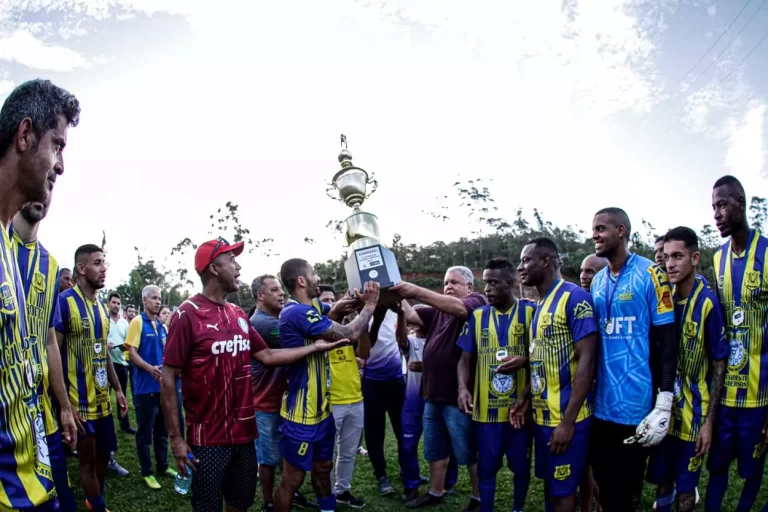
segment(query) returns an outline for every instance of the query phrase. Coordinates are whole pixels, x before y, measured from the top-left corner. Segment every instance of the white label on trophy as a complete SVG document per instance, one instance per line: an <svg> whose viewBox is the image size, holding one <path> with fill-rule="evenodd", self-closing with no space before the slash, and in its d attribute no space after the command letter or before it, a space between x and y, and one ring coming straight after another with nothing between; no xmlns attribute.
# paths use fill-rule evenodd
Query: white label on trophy
<svg viewBox="0 0 768 512"><path fill-rule="evenodd" d="M375 246L359 250L355 253L359 270L362 271L373 268L383 266L383 258L379 247Z"/></svg>
<svg viewBox="0 0 768 512"><path fill-rule="evenodd" d="M374 279L378 277L378 275L379 275L377 270L371 270L369 273L369 277L370 279Z"/></svg>

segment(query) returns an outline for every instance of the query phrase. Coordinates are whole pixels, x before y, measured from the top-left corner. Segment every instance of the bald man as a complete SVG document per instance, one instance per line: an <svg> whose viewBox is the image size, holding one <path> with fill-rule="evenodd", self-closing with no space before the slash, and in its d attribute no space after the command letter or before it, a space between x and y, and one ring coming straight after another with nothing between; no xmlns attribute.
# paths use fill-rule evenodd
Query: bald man
<svg viewBox="0 0 768 512"><path fill-rule="evenodd" d="M582 261L580 269L580 281L581 287L587 291L590 291L591 284L594 277L598 272L608 265L608 260L604 258L599 257L595 254L590 254Z"/></svg>

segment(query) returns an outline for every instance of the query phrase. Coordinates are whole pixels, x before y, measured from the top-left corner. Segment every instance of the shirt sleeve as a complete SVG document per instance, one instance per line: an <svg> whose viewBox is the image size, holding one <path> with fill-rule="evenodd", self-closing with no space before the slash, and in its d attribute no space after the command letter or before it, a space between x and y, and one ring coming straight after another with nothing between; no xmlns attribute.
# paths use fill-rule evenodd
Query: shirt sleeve
<svg viewBox="0 0 768 512"><path fill-rule="evenodd" d="M667 276L661 268L657 265L653 265L648 268L646 277L647 289L646 296L650 313L651 323L654 326L666 325L674 322L674 305L672 299L672 293Z"/></svg>
<svg viewBox="0 0 768 512"><path fill-rule="evenodd" d="M484 296L477 293L471 293L470 295L462 299L461 299L465 306L467 310L467 312L471 314L475 310L483 306L487 303Z"/></svg>
<svg viewBox="0 0 768 512"><path fill-rule="evenodd" d="M297 311L294 319L299 331L307 337L313 339L317 338L330 328L333 322L324 315L321 315L314 307L306 307L301 311Z"/></svg>
<svg viewBox="0 0 768 512"><path fill-rule="evenodd" d="M723 313L719 301L715 298L710 298L711 308L706 316L704 326L705 332L706 346L708 347L710 360L719 361L727 358L730 354L730 346L725 331Z"/></svg>
<svg viewBox="0 0 768 512"><path fill-rule="evenodd" d="M476 330L475 326L476 322L476 315L470 314L462 329L457 342L457 345L465 352L473 353L475 350L475 334Z"/></svg>
<svg viewBox="0 0 768 512"><path fill-rule="evenodd" d="M569 327L571 331L574 343L597 331L597 324L594 313L594 308L591 295L581 288L575 287L571 292L568 301L566 314Z"/></svg>
<svg viewBox="0 0 768 512"><path fill-rule="evenodd" d="M63 295L59 295L57 300L59 316L58 321L54 326L55 330L61 334L65 334L68 332L69 320L70 313L69 310L69 304L66 297L62 294Z"/></svg>
<svg viewBox="0 0 768 512"><path fill-rule="evenodd" d="M430 329L437 312L437 310L430 306L425 306L415 310L421 321L424 324L425 332L428 332Z"/></svg>
<svg viewBox="0 0 768 512"><path fill-rule="evenodd" d="M180 316L175 315L171 323L164 353L164 364L178 368L183 368L186 366L192 351L193 335L193 331L189 314L184 314Z"/></svg>
<svg viewBox="0 0 768 512"><path fill-rule="evenodd" d="M53 294L54 299L53 301L51 315L49 324L49 328L54 328L61 323L61 315L59 307L59 303L58 299L59 295L59 285L58 272L55 280Z"/></svg>
<svg viewBox="0 0 768 512"><path fill-rule="evenodd" d="M257 330L251 325L249 332L250 344L250 352L252 356L259 352L268 348L264 340Z"/></svg>
<svg viewBox="0 0 768 512"><path fill-rule="evenodd" d="M128 330L125 341L125 345L132 347L138 350L140 348L141 338L143 323L141 316L137 316L131 321L129 325Z"/></svg>

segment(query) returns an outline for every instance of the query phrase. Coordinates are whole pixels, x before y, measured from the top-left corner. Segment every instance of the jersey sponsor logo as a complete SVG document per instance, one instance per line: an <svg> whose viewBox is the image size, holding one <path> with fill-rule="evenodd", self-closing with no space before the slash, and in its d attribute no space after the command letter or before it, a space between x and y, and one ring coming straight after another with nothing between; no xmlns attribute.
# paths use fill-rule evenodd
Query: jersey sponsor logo
<svg viewBox="0 0 768 512"><path fill-rule="evenodd" d="M306 315L307 320L311 323L315 323L321 320L321 317L318 312L314 309L308 309Z"/></svg>
<svg viewBox="0 0 768 512"><path fill-rule="evenodd" d="M571 464L566 464L568 465L564 465L556 466L554 473L554 478L561 481L566 480L571 474Z"/></svg>
<svg viewBox="0 0 768 512"><path fill-rule="evenodd" d="M632 289L630 285L628 284L619 292L617 297L619 302L627 302L632 301L633 297Z"/></svg>
<svg viewBox="0 0 768 512"><path fill-rule="evenodd" d="M760 286L761 282L760 275L760 271L750 271L746 273L745 280L745 286L749 289L754 291Z"/></svg>
<svg viewBox="0 0 768 512"><path fill-rule="evenodd" d="M249 330L248 322L243 318L241 317L239 318L238 319L238 324L242 331L246 334L248 334Z"/></svg>
<svg viewBox="0 0 768 512"><path fill-rule="evenodd" d="M588 318L593 318L594 314L593 309L590 303L586 299L575 306L573 314L576 319L582 320Z"/></svg>
<svg viewBox="0 0 768 512"><path fill-rule="evenodd" d="M633 322L637 320L635 316L629 316L627 317L614 317L606 320L606 333L610 332L612 334L621 334L623 329L627 334L633 334Z"/></svg>
<svg viewBox="0 0 768 512"><path fill-rule="evenodd" d="M229 354L233 357L244 351L250 351L250 340L238 334L232 340L218 341L212 343L211 350L214 355Z"/></svg>

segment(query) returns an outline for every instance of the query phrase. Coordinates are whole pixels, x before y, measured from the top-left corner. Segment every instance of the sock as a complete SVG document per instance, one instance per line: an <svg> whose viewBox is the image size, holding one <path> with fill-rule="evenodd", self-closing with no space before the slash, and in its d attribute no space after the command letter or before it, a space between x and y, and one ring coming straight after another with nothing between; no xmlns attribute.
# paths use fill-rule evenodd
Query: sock
<svg viewBox="0 0 768 512"><path fill-rule="evenodd" d="M328 497L322 498L318 497L317 501L321 512L331 512L336 510L336 497L333 493Z"/></svg>
<svg viewBox="0 0 768 512"><path fill-rule="evenodd" d="M92 512L106 512L106 507L105 502L102 496L93 496L91 497L87 497L87 499L92 508Z"/></svg>
<svg viewBox="0 0 768 512"><path fill-rule="evenodd" d="M722 510L722 504L728 484L728 472L726 471L721 473L711 473L708 486L706 491L705 508L706 512L714 512Z"/></svg>
<svg viewBox="0 0 768 512"><path fill-rule="evenodd" d="M496 486L496 478L495 477L481 479L479 480L480 500L480 508L481 512L490 512L494 510L494 505Z"/></svg>
<svg viewBox="0 0 768 512"><path fill-rule="evenodd" d="M523 510L527 497L530 481L530 476L526 474L524 475L514 475L514 495L513 510Z"/></svg>
<svg viewBox="0 0 768 512"><path fill-rule="evenodd" d="M744 486L735 512L749 512L755 502L761 485L763 473L761 470L760 473L745 480Z"/></svg>
<svg viewBox="0 0 768 512"><path fill-rule="evenodd" d="M428 491L430 495L435 497L437 498L441 498L443 497L443 493L437 494L435 493L431 490Z"/></svg>
<svg viewBox="0 0 768 512"><path fill-rule="evenodd" d="M545 512L554 512L554 503L548 499L545 498Z"/></svg>
<svg viewBox="0 0 768 512"><path fill-rule="evenodd" d="M660 495L658 491L657 492L656 512L672 512L676 494L673 489L672 492L666 495Z"/></svg>

